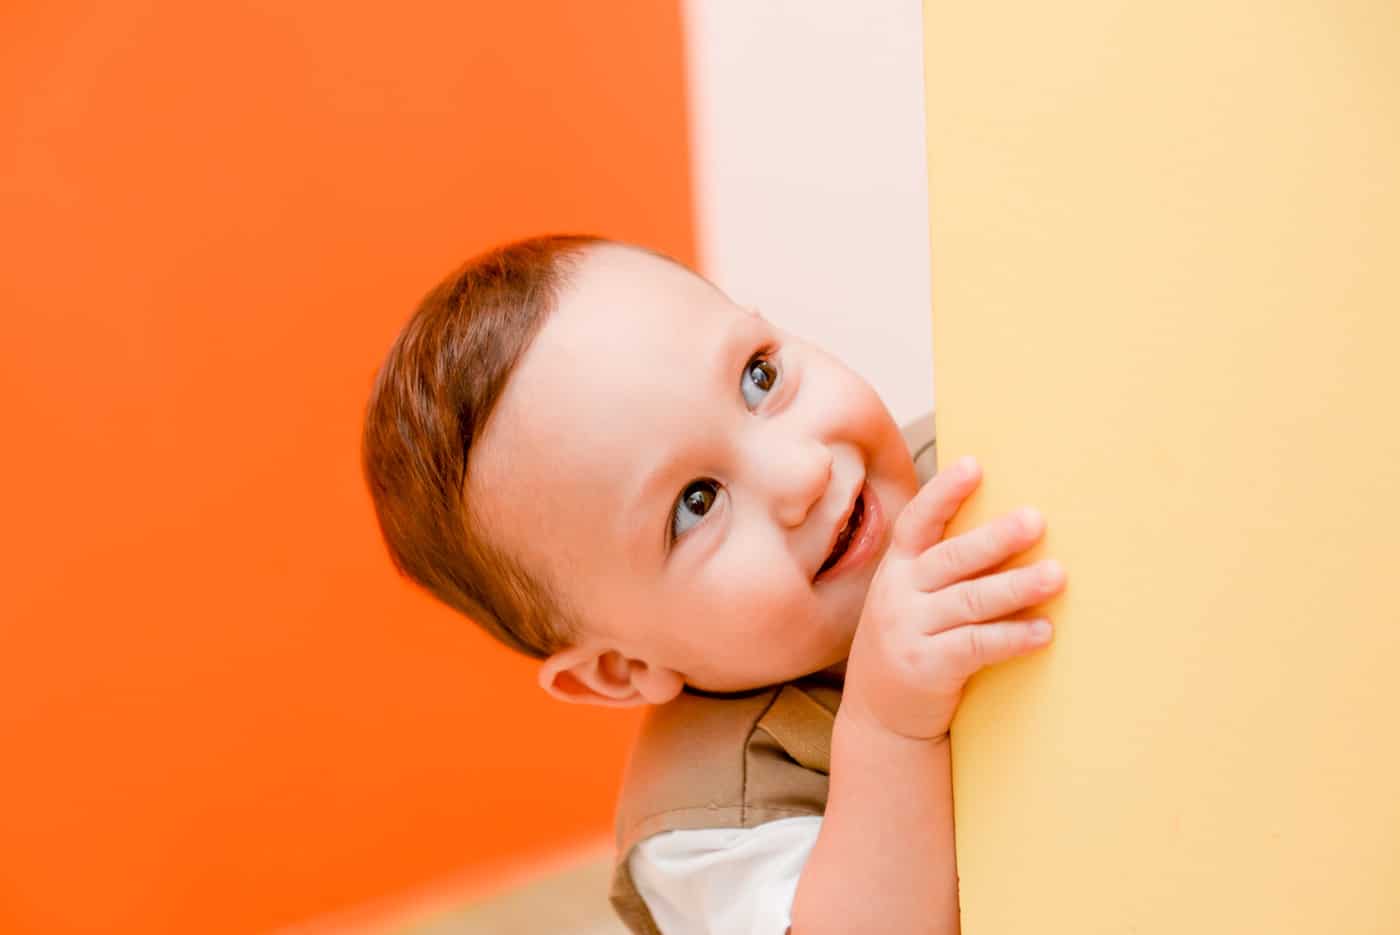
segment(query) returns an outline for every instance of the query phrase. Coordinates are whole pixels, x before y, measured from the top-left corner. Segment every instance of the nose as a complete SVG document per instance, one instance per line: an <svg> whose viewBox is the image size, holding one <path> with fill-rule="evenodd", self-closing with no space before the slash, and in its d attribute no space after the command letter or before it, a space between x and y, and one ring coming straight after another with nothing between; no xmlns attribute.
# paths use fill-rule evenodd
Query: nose
<svg viewBox="0 0 1400 935"><path fill-rule="evenodd" d="M776 520L785 526L796 527L805 522L810 511L824 496L832 480L833 455L829 447L814 439L791 439L781 442L771 439L766 451L761 453L754 473L761 488L766 490Z"/></svg>

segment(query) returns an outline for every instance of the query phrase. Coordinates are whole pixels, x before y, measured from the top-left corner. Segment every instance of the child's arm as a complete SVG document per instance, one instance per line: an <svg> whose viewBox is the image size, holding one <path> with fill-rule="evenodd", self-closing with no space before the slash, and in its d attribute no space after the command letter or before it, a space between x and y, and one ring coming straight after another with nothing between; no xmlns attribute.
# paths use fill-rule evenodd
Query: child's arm
<svg viewBox="0 0 1400 935"><path fill-rule="evenodd" d="M799 881L792 908L791 935L862 932L903 933L958 933L959 925L948 729L967 679L980 668L1033 651L1049 641L1049 632L1006 617L1043 601L1064 587L1064 572L1041 563L979 578L973 576L1027 549L1044 535L1041 517L1014 513L940 544L945 526L980 480L977 467L966 459L931 479L895 521L893 542L872 582L847 667L846 685L833 733L829 794L821 831Z"/></svg>

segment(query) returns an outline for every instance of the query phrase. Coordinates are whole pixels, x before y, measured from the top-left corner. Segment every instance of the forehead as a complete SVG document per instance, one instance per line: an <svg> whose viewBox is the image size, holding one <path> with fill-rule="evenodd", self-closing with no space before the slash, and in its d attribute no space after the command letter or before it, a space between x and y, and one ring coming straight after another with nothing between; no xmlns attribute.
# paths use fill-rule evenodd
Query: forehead
<svg viewBox="0 0 1400 935"><path fill-rule="evenodd" d="M569 552L571 530L590 530L594 539L611 535L616 512L643 464L653 461L660 447L683 440L688 421L703 417L703 406L720 403L723 387L717 385L713 359L717 348L736 327L757 327L757 322L704 279L673 263L627 248L603 247L590 251L567 278L555 310L546 320L514 371L472 459L479 508L506 538L549 536L553 553ZM737 397L740 375L736 365L732 391Z"/></svg>
<svg viewBox="0 0 1400 935"><path fill-rule="evenodd" d="M685 327L709 328L732 319L740 311L708 281L679 265L639 250L618 246L602 246L589 251L566 278L557 307L534 342L543 356L564 347L588 347L606 354L607 348L668 349L685 340Z"/></svg>

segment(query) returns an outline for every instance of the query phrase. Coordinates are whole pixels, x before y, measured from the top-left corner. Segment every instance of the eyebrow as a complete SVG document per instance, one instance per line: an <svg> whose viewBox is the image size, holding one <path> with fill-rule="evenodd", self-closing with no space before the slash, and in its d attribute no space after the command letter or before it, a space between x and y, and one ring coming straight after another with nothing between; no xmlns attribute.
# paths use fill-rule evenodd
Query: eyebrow
<svg viewBox="0 0 1400 935"><path fill-rule="evenodd" d="M652 467L641 475L643 479L633 495L627 498L620 515L624 528L633 529L638 527L632 520L637 517L642 517L640 538L636 533L625 538L635 550L640 547L645 555L651 554L652 547L648 540L655 529L653 517L649 515L660 485L670 480L681 457L677 456L653 463ZM736 380L741 355L747 357L749 345L756 341L754 322L746 316L733 325L718 344L710 364L712 384L721 388L721 396L739 393Z"/></svg>

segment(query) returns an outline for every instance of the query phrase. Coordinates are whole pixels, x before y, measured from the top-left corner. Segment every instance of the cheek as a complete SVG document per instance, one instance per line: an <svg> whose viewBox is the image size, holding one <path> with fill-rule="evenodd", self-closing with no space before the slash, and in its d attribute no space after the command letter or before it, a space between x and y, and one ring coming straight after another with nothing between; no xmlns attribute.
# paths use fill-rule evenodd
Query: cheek
<svg viewBox="0 0 1400 935"><path fill-rule="evenodd" d="M855 437L872 437L892 420L886 407L872 386L857 374L823 352L816 351L809 360L800 391L805 390L810 398L806 402L816 407L827 426L839 426L844 434Z"/></svg>
<svg viewBox="0 0 1400 935"><path fill-rule="evenodd" d="M832 421L840 426L840 430L863 449L874 478L889 488L887 506L894 506L889 515L896 515L919 488L917 475L900 427L874 388L857 374L833 361L826 391L819 403Z"/></svg>
<svg viewBox="0 0 1400 935"><path fill-rule="evenodd" d="M751 633L758 629L780 629L795 618L811 614L813 597L809 582L782 544L769 541L756 534L733 536L705 570L702 599L725 617L724 626Z"/></svg>

